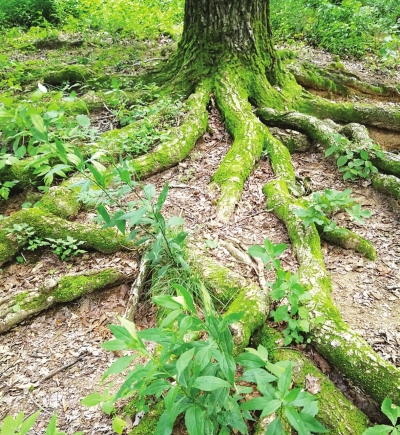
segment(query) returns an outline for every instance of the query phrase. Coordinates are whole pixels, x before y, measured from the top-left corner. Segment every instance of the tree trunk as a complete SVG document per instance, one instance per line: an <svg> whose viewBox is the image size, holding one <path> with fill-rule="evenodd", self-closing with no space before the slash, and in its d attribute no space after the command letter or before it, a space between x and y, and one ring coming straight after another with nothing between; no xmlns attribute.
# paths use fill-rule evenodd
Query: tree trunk
<svg viewBox="0 0 400 435"><path fill-rule="evenodd" d="M226 62L236 58L253 66L256 62L273 85L276 81L276 71L279 67L279 62L272 41L272 35L270 21L269 0L187 0L185 4L184 25L183 32L173 64L179 69L183 68L186 77L191 76L191 71L197 70L196 78L204 77L222 62Z"/></svg>

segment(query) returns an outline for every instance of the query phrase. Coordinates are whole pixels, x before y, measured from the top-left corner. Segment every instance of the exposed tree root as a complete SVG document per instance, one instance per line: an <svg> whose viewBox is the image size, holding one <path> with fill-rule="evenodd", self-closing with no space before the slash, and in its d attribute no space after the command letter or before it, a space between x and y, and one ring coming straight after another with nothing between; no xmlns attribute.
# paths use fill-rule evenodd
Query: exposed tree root
<svg viewBox="0 0 400 435"><path fill-rule="evenodd" d="M222 300L230 299L236 294L235 298L229 307L227 313L234 312L244 312L246 316L237 324L233 325L233 331L237 354L248 345L250 336L255 334L255 339L265 345L274 361L292 360L296 365L293 371L293 380L298 387L305 388L307 375L317 377L321 389L317 395L320 400L318 417L326 426L332 430L332 434L348 435L352 434L357 435L361 434L368 425L368 420L365 415L349 402L335 386L305 357L299 352L282 349L275 342L281 337L276 332L265 327L265 320L269 310L267 293L248 281L240 275L221 265L213 259L200 254L194 261L195 266L207 286Z"/></svg>
<svg viewBox="0 0 400 435"><path fill-rule="evenodd" d="M311 115L323 119L331 119L336 122L349 123L358 123L377 127L395 131L400 131L400 111L394 108L382 107L378 107L373 105L333 102L304 92L302 98L297 101L293 108L303 113Z"/></svg>
<svg viewBox="0 0 400 435"><path fill-rule="evenodd" d="M199 85L195 93L190 96L187 101L187 105L188 111L180 127L175 128L171 133L171 139L168 141L156 147L150 152L133 160L132 165L135 172L139 178L150 176L175 165L185 158L194 146L198 138L206 131L208 116L206 108L210 95L210 87L208 82L204 82L203 84Z"/></svg>
<svg viewBox="0 0 400 435"><path fill-rule="evenodd" d="M217 208L217 221L228 222L241 195L244 183L261 154L264 143L263 127L259 120L253 115L251 106L248 102L248 95L245 90L243 84L237 82L237 76L232 74L231 70L226 70L223 75L216 75L216 97L218 105L224 115L228 129L234 138L234 142L212 178L212 182L219 188L220 192Z"/></svg>
<svg viewBox="0 0 400 435"><path fill-rule="evenodd" d="M265 186L264 191L268 199L267 205L283 220L288 230L294 252L300 264L299 273L302 283L311 291L312 301L308 305L315 315L322 315L326 319L324 325L312 331L312 343L321 354L353 382L379 402L387 396L391 397L397 404L400 400L400 370L395 367L376 354L369 345L344 322L330 297L331 287L331 282L324 265L318 233L312 226L305 228L302 219L298 218L293 212L296 207L296 199L289 194L285 180L290 179L290 175L281 172L276 174L279 178L270 182Z"/></svg>
<svg viewBox="0 0 400 435"><path fill-rule="evenodd" d="M324 90L328 92L347 96L352 92L355 92L367 95L386 97L397 100L400 98L400 87L385 85L371 85L370 83L364 82L356 75L345 71L333 70L328 70L319 68L315 65L306 62L302 63L296 62L286 63L287 68L295 77L297 82L304 87L319 90Z"/></svg>
<svg viewBox="0 0 400 435"><path fill-rule="evenodd" d="M192 259L194 266L199 272L202 279L206 285L225 306L229 303L228 307L225 314L237 312L245 313L240 321L230 326L235 345L235 354L240 354L248 344L253 333L264 324L267 315L269 311L269 300L267 288L260 289L260 287L208 257L198 252Z"/></svg>
<svg viewBox="0 0 400 435"><path fill-rule="evenodd" d="M131 280L133 277L121 273L114 269L104 269L106 270L81 273L76 275L67 275L57 279L51 278L44 282L37 290L14 293L8 297L4 298L0 300L0 333L5 332L30 317L60 302L68 302L78 298L86 294L114 286Z"/></svg>
<svg viewBox="0 0 400 435"><path fill-rule="evenodd" d="M5 228L13 228L13 224L21 224L25 223L34 229L36 237L44 238L65 239L69 236L79 241L84 241L83 247L94 249L104 253L111 253L122 249L128 245L125 240L125 238L112 228L102 229L95 225L85 224L70 222L58 217L47 211L38 208L22 209L0 222L0 265L12 259L17 252L27 245L28 241L25 236L18 239L15 233L9 231Z"/></svg>
<svg viewBox="0 0 400 435"><path fill-rule="evenodd" d="M372 186L379 191L380 191L397 199L400 199L400 179L392 175L379 174L375 174L372 178Z"/></svg>
<svg viewBox="0 0 400 435"><path fill-rule="evenodd" d="M333 136L336 132L342 134L349 139L347 145L349 149L364 149L368 150L371 162L379 169L387 173L400 176L400 157L390 152L382 151L378 154L368 146L372 143L366 128L360 124L352 123L342 126L336 124L329 119L323 120L297 112L290 112L280 113L272 109L262 108L257 111L263 120L268 124L276 125L285 128L297 129L307 134L310 138L319 143L326 149L335 144ZM392 191L388 183L384 189L383 186L380 190L396 197L396 191ZM372 185L378 185L378 181ZM378 176L377 180L382 178Z"/></svg>

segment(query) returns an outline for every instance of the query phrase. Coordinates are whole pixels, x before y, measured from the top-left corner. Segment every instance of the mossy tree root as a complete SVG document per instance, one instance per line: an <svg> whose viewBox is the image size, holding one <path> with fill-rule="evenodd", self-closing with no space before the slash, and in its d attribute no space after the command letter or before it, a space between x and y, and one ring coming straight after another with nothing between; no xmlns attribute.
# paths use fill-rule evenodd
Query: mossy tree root
<svg viewBox="0 0 400 435"><path fill-rule="evenodd" d="M324 264L320 244L320 239L317 231L314 226L305 227L302 219L295 215L296 201L294 197L290 195L284 179L284 174L276 174L279 178L270 182L265 186L264 191L268 199L267 204L269 208L273 208L278 217L283 220L288 230L289 236L292 242L292 248L299 262L299 274L302 284L310 291L312 299L307 306L314 315L322 315L325 319L324 324L319 327L315 326L311 335L312 343L316 348L329 362L379 403L387 396L392 398L395 403L400 403L400 370L386 361L373 351L363 338L353 331L343 320L338 310L334 305L330 296L331 290L331 281Z"/></svg>
<svg viewBox="0 0 400 435"><path fill-rule="evenodd" d="M217 103L225 119L228 130L234 136L234 141L231 147L212 177L211 188L218 187L219 191L219 197L217 207L217 221L228 222L241 195L244 183L261 154L265 140L263 127L260 121L253 115L251 106L248 101L248 94L243 83L238 81L239 75L237 71L226 68L221 74L216 74L215 83L215 92Z"/></svg>
<svg viewBox="0 0 400 435"><path fill-rule="evenodd" d="M381 171L398 176L400 176L400 157L390 152L381 151L378 156L375 151L370 149L371 140L369 136L368 131L365 127L357 123L351 123L341 126L328 119L322 120L315 117L297 112L278 112L272 109L266 108L259 108L258 113L262 120L268 125L278 125L278 127L296 129L307 134L311 139L319 143L326 149L336 144L333 135L338 132L348 139L348 145L349 149L364 149L368 150L370 161ZM396 192L386 188L381 190L396 197ZM378 184L382 177L377 177L377 182L373 186Z"/></svg>
<svg viewBox="0 0 400 435"><path fill-rule="evenodd" d="M241 353L249 343L252 334L264 324L269 311L269 300L267 288L262 289L257 285L247 280L242 276L223 266L209 257L197 252L197 255L193 257L192 261L195 268L200 274L201 279L214 295L224 306L228 305L225 315L230 313L243 312L243 316L240 321L230 326L235 345L234 353L237 355Z"/></svg>
<svg viewBox="0 0 400 435"><path fill-rule="evenodd" d="M347 96L353 91L364 94L391 98L393 100L400 100L400 88L393 85L374 85L362 81L357 75L344 71L336 71L323 69L307 62L301 63L296 61L287 63L287 68L294 76L297 82L304 87L318 90L322 90L340 95Z"/></svg>
<svg viewBox="0 0 400 435"><path fill-rule="evenodd" d="M208 119L207 105L210 97L211 87L209 82L205 81L198 86L196 92L191 95L187 101L187 112L181 126L172 129L171 134L171 138L167 141L155 147L151 152L132 160L132 167L139 179L158 173L175 165L181 161L187 156L194 146L197 140L206 131Z"/></svg>
<svg viewBox="0 0 400 435"><path fill-rule="evenodd" d="M392 175L380 174L374 174L372 178L372 185L375 189L379 191L400 200L400 179Z"/></svg>
<svg viewBox="0 0 400 435"><path fill-rule="evenodd" d="M78 298L86 294L121 284L121 283L130 281L133 277L121 273L114 269L106 269L102 271L97 271L87 272L76 275L67 275L58 279L52 278L46 281L36 290L22 292L0 299L0 333L3 333L30 317L60 302L68 302Z"/></svg>
<svg viewBox="0 0 400 435"><path fill-rule="evenodd" d="M295 103L293 108L302 113L314 116L320 119L331 119L336 122L347 123L358 123L394 131L400 131L400 110L393 108L381 107L365 104L342 103L325 100L326 99L303 92L303 96Z"/></svg>
<svg viewBox="0 0 400 435"><path fill-rule="evenodd" d="M282 336L275 331L265 327L265 318L269 311L268 296L265 289L263 290L240 275L221 265L209 257L199 254L194 261L195 267L199 272L202 280L218 299L224 301L236 296L230 305L227 313L245 311L245 316L239 324L235 324L232 330L236 346L234 351L239 355L248 344L250 336L254 336L255 340L261 342L268 350L273 362L290 360L294 362L293 379L296 387L305 388L307 374L318 378L321 389L316 396L319 400L319 408L318 419L330 430L333 435L360 435L368 426L368 420L366 416L347 400L328 378L321 373L305 356L298 352L286 350L279 347L275 342Z"/></svg>
<svg viewBox="0 0 400 435"><path fill-rule="evenodd" d="M28 242L25 237L18 241L15 233L10 233L5 228L13 228L14 224L26 224L34 229L36 237L42 238L65 239L69 236L79 241L84 241L82 247L91 248L104 253L110 253L115 252L129 246L124 237L112 228L102 229L98 226L90 224L81 224L60 218L45 210L38 208L22 209L0 222L0 265L12 259L16 253L24 247Z"/></svg>

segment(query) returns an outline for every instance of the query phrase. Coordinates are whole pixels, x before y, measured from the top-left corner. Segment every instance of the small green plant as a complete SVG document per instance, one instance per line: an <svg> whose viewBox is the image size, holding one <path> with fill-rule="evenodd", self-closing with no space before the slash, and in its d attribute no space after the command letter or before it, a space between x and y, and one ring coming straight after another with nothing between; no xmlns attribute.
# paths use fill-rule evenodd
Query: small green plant
<svg viewBox="0 0 400 435"><path fill-rule="evenodd" d="M24 419L24 413L20 412L15 418L11 415L6 417L0 424L0 435L24 435L30 432L34 425L39 415L40 411L37 411ZM66 435L66 433L58 431L56 426L57 422L57 417L55 413L51 418L49 423L46 429L46 435ZM84 432L77 432L72 435L83 435Z"/></svg>
<svg viewBox="0 0 400 435"><path fill-rule="evenodd" d="M337 157L337 164L339 171L343 173L343 179L355 181L358 177L360 178L369 179L373 173L377 173L378 172L377 168L373 165L369 159L370 153L372 151L378 156L382 156L382 152L378 146L371 141L367 144L369 145L362 148L350 147L348 139L340 134L335 134L332 136L334 144L327 149L325 153L325 157L335 154Z"/></svg>
<svg viewBox="0 0 400 435"><path fill-rule="evenodd" d="M312 299L310 293L302 287L299 281L298 274L293 274L289 271L284 271L278 258L288 246L284 244L273 244L270 240L266 239L263 246L253 246L249 248L249 254L256 258L260 258L264 264L269 269L274 269L276 273L276 277L275 282L266 284L273 290L269 293L274 302L283 302L277 308L270 313L275 322L285 322L287 326L283 329L284 339L284 344L288 345L293 341L298 344L304 342L304 335L310 332L312 325L323 323L325 319L321 316L311 317L308 309L300 304Z"/></svg>
<svg viewBox="0 0 400 435"><path fill-rule="evenodd" d="M169 311L158 328L136 331L135 324L121 317L121 325L109 325L115 339L103 344L104 348L111 351L134 350L136 355L126 355L114 362L104 374L103 380L112 375L119 374L128 368L137 355L148 359L147 364L138 364L126 374L124 383L116 394L112 395L108 392L91 394L81 401L84 405L93 406L103 402L103 409L111 414L115 401L135 395L136 410L148 412L155 400L162 398L164 402L164 410L153 435L167 435L171 433L177 417L183 414L189 435L228 434L235 430L242 434L249 434L248 422L255 419L254 411L261 411L261 418L275 413L276 417L266 430L267 435L284 434L281 421L283 416L302 435L313 433L327 433L326 429L315 419L318 409L315 397L299 388L291 388L292 362L271 364L268 360L268 352L261 344L257 350L251 349L234 359L233 354L234 345L229 325L240 320L242 313L232 313L224 317L212 311L210 297L206 290L202 288L204 315L198 315L192 296L184 287L175 284L176 296L164 295L153 297L154 302ZM147 349L143 340L154 342L159 345L159 354L156 358ZM118 417L114 429L121 433L124 425L122 419ZM238 374L236 364L240 364L244 369ZM199 333L206 336L204 340L198 340Z"/></svg>
<svg viewBox="0 0 400 435"><path fill-rule="evenodd" d="M15 186L18 182L18 180L14 180L12 181L4 181L3 184L0 180L0 198L6 200L8 199L11 188Z"/></svg>
<svg viewBox="0 0 400 435"><path fill-rule="evenodd" d="M58 239L46 238L44 239L36 238L29 240L29 246L25 249L31 250L35 250L39 247L50 246L52 252L59 256L63 261L68 260L72 257L86 252L86 251L78 247L84 243L83 241L79 241L69 236L65 239Z"/></svg>
<svg viewBox="0 0 400 435"><path fill-rule="evenodd" d="M372 213L368 210L362 210L361 205L355 202L351 197L351 189L345 189L344 191L340 191L325 189L323 193L317 192L313 194L311 202L308 204L307 208L299 208L293 211L296 215L304 219L304 223L306 227L315 224L323 229L324 232L329 232L333 231L340 232L344 230L338 228L336 223L333 219L336 213L340 211L345 211L349 214L350 218L360 224L364 224L364 218L369 218Z"/></svg>
<svg viewBox="0 0 400 435"><path fill-rule="evenodd" d="M397 424L398 420L400 417L400 407L393 404L391 398L385 398L382 403L381 408L382 412L386 415L392 424L392 426L386 425L377 425L373 427L369 428L365 431L364 431L363 435L398 435L400 432L400 424Z"/></svg>
<svg viewBox="0 0 400 435"><path fill-rule="evenodd" d="M14 234L19 243L29 243L24 249L34 251L39 248L49 246L53 252L61 258L61 260L68 260L72 257L86 252L78 247L84 243L83 241L79 241L69 236L65 239L57 239L37 237L34 228L25 223L20 224L14 224L12 228L5 228L8 234ZM22 261L23 261L23 257L21 257Z"/></svg>

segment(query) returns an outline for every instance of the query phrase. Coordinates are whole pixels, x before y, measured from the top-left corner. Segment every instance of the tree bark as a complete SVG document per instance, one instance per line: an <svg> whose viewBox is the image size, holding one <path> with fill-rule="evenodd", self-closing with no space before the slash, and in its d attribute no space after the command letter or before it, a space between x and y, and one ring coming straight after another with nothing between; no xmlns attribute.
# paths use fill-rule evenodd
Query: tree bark
<svg viewBox="0 0 400 435"><path fill-rule="evenodd" d="M272 35L270 23L270 17L269 0L185 0L184 27L177 54L181 60L183 55L185 68L190 68L192 64L200 61L207 72L222 61L236 57L240 59L251 59L263 62L264 72L271 81L275 81L275 70L280 65L272 42Z"/></svg>

